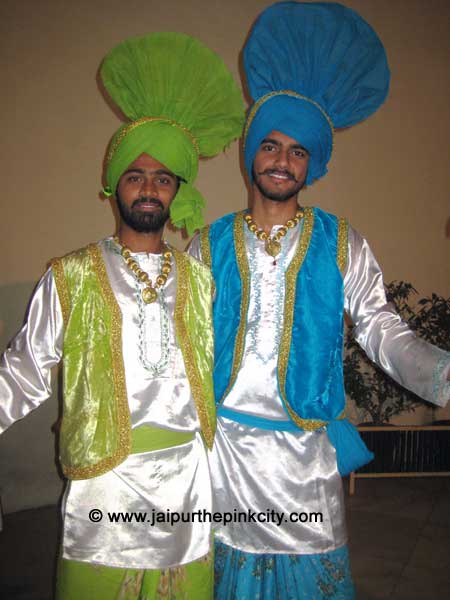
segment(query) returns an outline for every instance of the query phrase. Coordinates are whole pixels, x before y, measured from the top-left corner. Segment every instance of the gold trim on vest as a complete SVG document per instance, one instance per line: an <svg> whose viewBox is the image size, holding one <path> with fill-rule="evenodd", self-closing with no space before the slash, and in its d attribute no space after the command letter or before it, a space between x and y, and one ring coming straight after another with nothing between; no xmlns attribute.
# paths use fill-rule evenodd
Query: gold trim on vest
<svg viewBox="0 0 450 600"><path fill-rule="evenodd" d="M337 264L340 271L343 277L344 277L347 265L348 255L348 220L342 217L338 219L337 256ZM347 411L347 399L346 399L344 411L342 413L337 419L344 419Z"/></svg>
<svg viewBox="0 0 450 600"><path fill-rule="evenodd" d="M206 264L210 269L212 265L211 247L209 238L210 226L208 225L201 230L200 237L200 243L202 259L202 262Z"/></svg>
<svg viewBox="0 0 450 600"><path fill-rule="evenodd" d="M250 274L246 251L246 247L244 233L244 216L247 211L241 211L236 213L233 226L235 253L240 276L242 289L241 292L240 315L238 330L236 336L233 358L232 370L229 383L219 403L221 405L235 383L242 361L245 344L245 338L248 310L250 299Z"/></svg>
<svg viewBox="0 0 450 600"><path fill-rule="evenodd" d="M286 379L290 348L291 344L294 315L297 277L302 266L308 250L312 235L314 224L314 213L312 207L307 207L303 210L305 211L303 227L295 255L286 272L286 284L283 331L281 336L278 363L278 373L280 394L289 415L294 422L305 431L314 431L324 426L328 425L328 421L317 420L313 419L304 419L293 410L289 404L286 395ZM343 413L337 419L344 418Z"/></svg>
<svg viewBox="0 0 450 600"><path fill-rule="evenodd" d="M203 388L200 375L192 353L189 334L186 325L184 317L184 313L187 301L187 297L189 284L188 279L189 258L182 253L174 249L174 255L177 272L177 287L174 317L177 340L180 346L182 353L187 376L196 407L202 433L206 444L209 449L212 449L215 431L209 420L206 406L207 400Z"/></svg>
<svg viewBox="0 0 450 600"><path fill-rule="evenodd" d="M96 243L59 259L53 259L52 264L56 285L64 313L66 333L73 327L72 313L77 307L80 278L74 277L71 268L78 265L87 270L95 285L98 300L102 299L100 308L108 313L107 343L110 356L107 369L107 376L111 385L111 389L107 396L107 403L113 403L110 422L114 434L108 456L106 450L101 450L100 458L92 460L91 456L77 462L72 457L61 429L61 448L65 447L67 457L60 457L64 474L70 479L84 479L97 476L107 472L125 460L131 452L132 435L122 351L122 314L110 284L100 247ZM194 305L191 306L194 282L201 281L208 287L203 290L209 300L212 282L208 268L175 250L178 278L176 304L175 327L182 352L187 375L198 414L203 436L208 447L212 447L215 429L215 409L212 388L212 372L210 383L204 381L200 368L197 364L193 345L194 341L188 326L188 315L193 318L204 320ZM80 420L73 417L66 405L66 389L65 391L63 423L68 419L67 432L76 420L82 425ZM209 326L211 346L207 351L207 358L211 368L213 355L211 322ZM65 463L76 464L81 466L69 466ZM84 394L78 399L84 402Z"/></svg>
<svg viewBox="0 0 450 600"><path fill-rule="evenodd" d="M118 447L112 455L101 460L96 464L83 467L70 467L62 465L64 474L71 479L82 479L94 477L104 474L123 462L131 452L131 428L122 352L122 315L110 285L105 266L100 250L96 244L91 244L86 248L92 263L94 271L99 281L102 294L111 311L111 343L113 376L115 393L115 400L117 408L118 430Z"/></svg>
<svg viewBox="0 0 450 600"><path fill-rule="evenodd" d="M285 292L283 329L280 342L278 361L278 375L280 394L287 411L292 420L300 427L304 430L309 431L315 430L327 424L326 421L300 418L290 406L286 396L286 391L285 387L288 363L291 344L294 315L297 277L302 266L310 244L314 223L314 211L309 207L304 208L304 220L302 229L295 254L286 272L285 279Z"/></svg>
<svg viewBox="0 0 450 600"><path fill-rule="evenodd" d="M57 290L58 296L60 302L64 325L66 326L69 319L71 307L70 295L65 276L63 264L60 258L56 258L51 260L51 266Z"/></svg>
<svg viewBox="0 0 450 600"><path fill-rule="evenodd" d="M310 207L305 207L303 226L294 256L286 272L285 279L285 293L283 331L280 340L277 371L281 398L291 419L302 429L306 431L313 431L327 425L328 421L301 418L291 407L287 401L285 388L288 362L291 344L294 315L297 277L307 253L311 239L314 225L314 210ZM235 382L243 357L250 289L250 277L245 242L243 217L247 211L242 211L236 214L234 224L234 238L235 252L242 285L240 316L240 320L235 342L232 371L228 385L219 404L223 403ZM338 418L344 419L344 412Z"/></svg>
<svg viewBox="0 0 450 600"><path fill-rule="evenodd" d="M338 268L343 275L347 264L348 246L348 221L344 218L339 218L338 223L337 253L337 260Z"/></svg>

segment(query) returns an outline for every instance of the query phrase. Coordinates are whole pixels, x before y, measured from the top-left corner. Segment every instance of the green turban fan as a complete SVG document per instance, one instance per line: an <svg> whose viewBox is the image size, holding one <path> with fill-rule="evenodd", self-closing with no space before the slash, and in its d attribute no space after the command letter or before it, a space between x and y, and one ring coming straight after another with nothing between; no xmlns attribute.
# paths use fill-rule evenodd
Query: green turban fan
<svg viewBox="0 0 450 600"><path fill-rule="evenodd" d="M170 210L172 222L178 227L185 227L190 235L204 224L202 210L204 206L203 198L193 185L197 175L199 158L215 156L241 134L244 120L244 108L240 91L220 57L196 39L180 33L155 33L125 41L112 50L105 58L100 71L102 81L112 99L130 121L122 126L112 138L105 160L106 193L115 194L119 179L128 166L141 154L146 153L164 165L182 180Z"/></svg>

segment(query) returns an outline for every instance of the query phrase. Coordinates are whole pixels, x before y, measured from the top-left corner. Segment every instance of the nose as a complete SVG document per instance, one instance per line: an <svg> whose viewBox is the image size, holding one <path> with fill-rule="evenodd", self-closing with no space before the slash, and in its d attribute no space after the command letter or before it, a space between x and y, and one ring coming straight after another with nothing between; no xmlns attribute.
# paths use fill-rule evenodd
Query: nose
<svg viewBox="0 0 450 600"><path fill-rule="evenodd" d="M280 148L276 156L276 158L275 165L279 168L283 169L287 169L289 163L288 158L288 150L283 148Z"/></svg>
<svg viewBox="0 0 450 600"><path fill-rule="evenodd" d="M144 196L156 196L157 194L157 187L152 177L145 177L142 184L141 189L141 194Z"/></svg>

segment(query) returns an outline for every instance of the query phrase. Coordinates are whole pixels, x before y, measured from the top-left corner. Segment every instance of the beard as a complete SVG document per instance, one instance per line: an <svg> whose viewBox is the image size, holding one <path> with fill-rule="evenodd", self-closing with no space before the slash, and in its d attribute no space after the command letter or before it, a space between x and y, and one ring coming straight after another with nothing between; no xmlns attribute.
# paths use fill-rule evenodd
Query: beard
<svg viewBox="0 0 450 600"><path fill-rule="evenodd" d="M281 171L268 169L261 173L257 174L253 167L252 172L253 181L261 194L266 198L276 202L285 202L298 195L298 194L305 184L305 180L301 181L296 180L294 176L286 170L282 172L287 175L292 183L292 187L284 191L278 191L269 189L260 179L260 175L268 175L274 172L279 172Z"/></svg>
<svg viewBox="0 0 450 600"><path fill-rule="evenodd" d="M169 218L169 208L165 209L163 205L158 199L145 197L141 197L134 201L130 208L123 202L118 193L116 196L118 209L122 220L131 228L135 231L141 233L150 233L159 231L162 229ZM155 204L162 210L149 213L147 212L139 211L139 205L145 202L150 202Z"/></svg>

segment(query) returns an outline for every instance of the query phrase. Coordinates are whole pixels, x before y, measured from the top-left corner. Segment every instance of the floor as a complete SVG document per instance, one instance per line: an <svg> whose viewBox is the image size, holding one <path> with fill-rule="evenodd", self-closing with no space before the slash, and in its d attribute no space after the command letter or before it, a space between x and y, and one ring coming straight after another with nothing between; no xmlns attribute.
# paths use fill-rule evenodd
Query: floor
<svg viewBox="0 0 450 600"><path fill-rule="evenodd" d="M393 479L356 479L356 494L347 498L348 525L353 575L357 591L357 600L391 599L396 600L436 600L450 598L450 478L397 478Z"/></svg>
<svg viewBox="0 0 450 600"><path fill-rule="evenodd" d="M450 478L421 478L417 479L386 479L356 480L356 495L347 498L348 520L352 565L358 600L390 599L395 600L435 600L450 598ZM51 600L58 531L58 508L51 506L4 516L3 531L0 535L0 599L5 600Z"/></svg>

